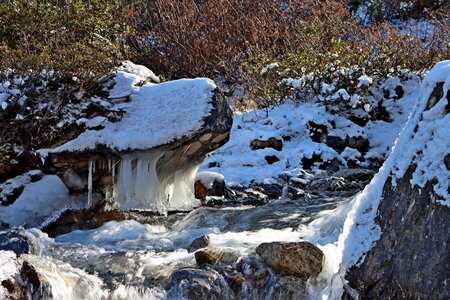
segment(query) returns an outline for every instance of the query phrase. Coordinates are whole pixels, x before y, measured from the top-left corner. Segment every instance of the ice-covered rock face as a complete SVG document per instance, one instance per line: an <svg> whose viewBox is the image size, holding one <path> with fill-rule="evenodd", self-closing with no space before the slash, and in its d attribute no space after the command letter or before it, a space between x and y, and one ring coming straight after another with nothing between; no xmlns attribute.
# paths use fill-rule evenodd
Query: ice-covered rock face
<svg viewBox="0 0 450 300"><path fill-rule="evenodd" d="M116 201L120 209L143 209L165 213L170 210L190 210L197 204L193 192L195 172L207 154L212 152L228 141L232 122L232 111L212 80L200 78L180 80L158 84L144 84L139 69L134 68L131 73L125 68L117 73L114 86L110 92L110 100L116 102L116 108L125 111L122 119L115 123L104 121L99 130L87 130L76 138L55 149L47 150L52 169L64 178L67 185L74 191L88 191L87 204L93 205L93 193L100 192Z"/></svg>
<svg viewBox="0 0 450 300"><path fill-rule="evenodd" d="M348 293L364 298L376 298L381 297L446 299L450 297L450 284L448 280L448 272L450 268L448 238L450 234L448 223L450 219L450 170L447 163L450 152L450 61L437 63L425 78L413 112L398 139L391 155L369 185L357 198L355 204L346 221L344 231L339 240L339 247L343 252L341 268L341 276L345 275L349 283Z"/></svg>

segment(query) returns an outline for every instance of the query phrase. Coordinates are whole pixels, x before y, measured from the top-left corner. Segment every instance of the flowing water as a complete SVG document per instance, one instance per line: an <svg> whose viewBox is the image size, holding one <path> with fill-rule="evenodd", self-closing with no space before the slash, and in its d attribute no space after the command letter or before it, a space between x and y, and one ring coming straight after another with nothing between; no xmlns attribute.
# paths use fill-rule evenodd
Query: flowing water
<svg viewBox="0 0 450 300"><path fill-rule="evenodd" d="M180 297L187 285L182 281L177 283L169 282L169 277L174 271L189 267L197 267L193 253L186 250L195 238L208 234L210 246L231 249L240 255L239 267L244 273L251 269L255 272L260 268L253 252L260 243L275 241L295 241L306 240L318 245L326 255L325 268L318 278L308 283L308 298L318 298L329 283L332 274L336 273L340 259L334 256L338 236L341 232L343 223L351 204L351 198L316 196L308 199L288 200L276 200L264 206L254 207L245 206L222 208L198 208L188 214L179 214L154 217L153 221L147 224L142 224L132 220L118 222L111 221L96 229L72 232L52 239L38 229L26 230L35 245L34 254L22 255L19 260L30 262L45 279L40 281L46 282L41 286L43 298L55 299L171 299ZM245 295L241 294L238 298L276 299L274 292L278 278L271 272L269 278L255 291L248 291ZM221 296L227 299L232 298L232 293L226 282L220 274L210 270L210 274L217 274Z"/></svg>

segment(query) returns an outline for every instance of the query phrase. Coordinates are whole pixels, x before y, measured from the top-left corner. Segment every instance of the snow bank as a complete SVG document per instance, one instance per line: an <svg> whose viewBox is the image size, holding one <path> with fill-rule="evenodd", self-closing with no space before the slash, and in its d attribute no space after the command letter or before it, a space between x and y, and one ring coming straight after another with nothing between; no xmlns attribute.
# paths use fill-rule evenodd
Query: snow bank
<svg viewBox="0 0 450 300"><path fill-rule="evenodd" d="M230 141L205 160L200 169L202 171L210 171L223 174L227 182L246 184L253 182L259 183L270 182L281 173L287 172L295 177L300 170L306 168L302 164L302 158L311 159L314 155L319 156L324 162L336 159L344 166L350 159L359 160L362 167L370 167L371 159L383 160L388 156L395 139L407 120L408 115L413 106L418 89L418 81L405 82L405 94L403 98L395 101L389 108L393 121L389 122L380 120L370 121L363 127L356 124L344 117L328 112L326 108L327 103L305 103L297 104L289 102L274 108L266 119L264 111L255 111L235 115ZM368 140L370 144L369 151L362 156L355 148L340 153L328 146L323 142L314 142L310 135L309 122L325 126L328 131L328 135L345 140L347 136L352 137L362 137ZM271 136L283 141L283 149L280 151L270 148L261 149L252 151L249 146L253 139L267 140ZM272 155L278 157L278 161L269 166L265 158Z"/></svg>
<svg viewBox="0 0 450 300"><path fill-rule="evenodd" d="M29 227L39 226L45 219L51 216L55 213L69 207L75 203L71 201L71 197L67 188L58 176L54 175L47 175L40 180L27 185L18 199L12 204L8 206L0 206L0 220L16 227L22 226Z"/></svg>
<svg viewBox="0 0 450 300"><path fill-rule="evenodd" d="M55 152L93 150L99 145L104 145L111 149L119 151L136 150L147 150L157 146L162 145L182 136L188 136L201 128L204 124L204 119L212 109L211 100L216 86L212 80L200 78L196 79L185 79L158 84L149 84L139 87L138 84L142 81L142 77L131 73L120 71L116 74L114 87L110 93L110 98L130 97L131 102L117 103L114 108L124 110L125 114L119 122L112 123L105 120L100 124L105 127L100 130L89 130L81 134L77 138L49 152Z"/></svg>
<svg viewBox="0 0 450 300"><path fill-rule="evenodd" d="M437 64L428 74L424 80L413 111L405 127L396 142L392 153L373 180L355 200L355 204L346 219L343 232L338 241L338 249L342 254L342 263L340 269L340 277L344 278L346 270L352 266L362 263L366 254L373 246L381 234L379 226L375 223L378 207L382 199L382 193L384 185L389 177L393 177L393 183L404 175L408 167L413 164L417 165L410 183L423 187L429 180L437 179L434 189L437 195L444 197L440 204L450 206L450 197L447 190L450 179L450 171L446 169L444 159L450 149L450 115L445 111L445 107L448 103L446 96L450 88L450 61L445 61ZM432 94L433 90L439 82L443 82L444 95L432 109L427 110L428 100Z"/></svg>

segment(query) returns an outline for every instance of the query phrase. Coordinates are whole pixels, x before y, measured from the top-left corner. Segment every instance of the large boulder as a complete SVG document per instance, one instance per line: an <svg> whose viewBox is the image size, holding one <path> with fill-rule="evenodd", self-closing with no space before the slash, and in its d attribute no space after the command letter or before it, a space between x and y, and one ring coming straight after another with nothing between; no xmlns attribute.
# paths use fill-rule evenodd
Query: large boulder
<svg viewBox="0 0 450 300"><path fill-rule="evenodd" d="M296 276L303 278L307 278L318 275L322 270L324 263L324 255L322 251L314 245L308 242L273 242L271 243L262 243L255 250L265 264L279 274Z"/></svg>
<svg viewBox="0 0 450 300"><path fill-rule="evenodd" d="M340 273L348 280L345 297L357 297L364 299L450 299L450 225L450 171L446 164L446 159L450 152L450 61L437 63L424 80L421 93L416 103L416 108L398 139L391 155L368 187L357 197L355 205L344 226L344 233L338 242L344 250Z"/></svg>
<svg viewBox="0 0 450 300"><path fill-rule="evenodd" d="M144 209L166 213L170 210L187 210L197 205L193 192L195 171L206 156L228 141L233 117L231 109L213 81L204 78L180 80L158 84L144 83L139 73L124 69L117 72L107 100L115 111L120 111L123 116L120 120L113 122L104 117L90 120L81 120L89 125L87 130L74 139L55 148L39 151L47 157L46 172L60 175L72 193L88 193L88 204L92 205L92 195L97 192L108 198L113 198L121 209Z"/></svg>

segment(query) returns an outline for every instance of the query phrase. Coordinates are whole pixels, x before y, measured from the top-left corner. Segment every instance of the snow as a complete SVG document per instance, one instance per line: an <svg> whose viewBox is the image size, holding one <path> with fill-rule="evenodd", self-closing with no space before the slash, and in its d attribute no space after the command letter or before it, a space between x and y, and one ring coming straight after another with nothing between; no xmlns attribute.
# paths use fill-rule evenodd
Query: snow
<svg viewBox="0 0 450 300"><path fill-rule="evenodd" d="M15 253L11 251L6 251L0 250L0 282L18 273L19 271L19 265L17 261L17 258ZM0 287L0 299L8 299L8 292L1 284Z"/></svg>
<svg viewBox="0 0 450 300"><path fill-rule="evenodd" d="M384 121L369 121L365 127L358 126L344 117L327 112L325 103L302 103L298 104L290 102L275 107L266 119L264 111L254 111L235 115L230 141L206 159L200 168L200 171L209 171L222 174L228 183L237 183L246 185L252 182L259 183L276 178L285 171L294 176L305 167L301 163L302 158L310 158L315 154L320 156L323 161L339 160L345 167L347 160L362 156L356 150L350 148L340 154L323 143L316 143L311 140L308 123L312 122L325 125L329 130L328 135L339 137L345 140L347 136L352 137L364 137L368 139L370 144L369 151L363 155L365 159L374 158L384 160L388 155L396 137L406 122L409 112L414 104L415 99L413 95L418 92L417 81L413 82L417 83L405 86L405 97L396 101L389 108L393 115L393 121L389 123ZM270 148L250 151L250 142L255 139L266 140L272 136L283 141L283 149L280 151ZM272 154L281 160L269 166L264 157ZM215 163L215 167L209 168L210 163ZM282 140L286 136L291 140Z"/></svg>
<svg viewBox="0 0 450 300"><path fill-rule="evenodd" d="M359 83L358 86L367 86L372 84L373 83L373 79L371 78L366 75L363 75L358 78Z"/></svg>
<svg viewBox="0 0 450 300"><path fill-rule="evenodd" d="M447 190L450 179L450 171L446 169L443 161L450 148L450 139L448 127L450 123L449 113L445 114L444 106L448 104L445 95L450 87L450 61L446 61L437 64L428 74L424 80L414 108L405 127L400 134L390 156L368 186L355 198L355 204L346 219L343 232L338 241L338 250L342 255L342 263L340 267L340 276L343 277L347 269L363 262L366 254L380 237L381 233L379 226L375 223L378 207L382 199L383 186L391 175L394 185L397 179L402 178L408 167L413 164L417 165L411 183L422 187L432 179L438 180L434 187L435 192L445 199L440 201L443 205L450 206L450 197ZM438 82L444 82L444 96L430 111L425 111L431 93Z"/></svg>
<svg viewBox="0 0 450 300"><path fill-rule="evenodd" d="M212 108L211 101L216 86L212 80L200 78L196 79L186 79L158 84L148 84L141 87L134 86L140 81L140 77L130 73L118 72L114 80L116 84L109 96L115 98L126 96L130 96L131 102L117 104L116 109L123 109L127 112L119 122L113 123L106 121L102 122L104 128L100 130L89 130L81 134L76 138L57 148L49 151L54 152L93 150L100 144L118 151L137 150L147 150L167 143L182 136L188 136L201 128L204 123L204 117L208 115Z"/></svg>
<svg viewBox="0 0 450 300"><path fill-rule="evenodd" d="M271 64L270 64L266 66L261 70L260 75L266 74L265 73L269 70L275 68L279 66L278 63L273 63Z"/></svg>
<svg viewBox="0 0 450 300"><path fill-rule="evenodd" d="M121 64L123 65L117 70L122 71L123 71L127 73L133 74L140 77L144 79L150 79L156 83L160 83L160 80L151 70L144 66L135 64L130 61L125 61Z"/></svg>
<svg viewBox="0 0 450 300"><path fill-rule="evenodd" d="M56 212L73 205L81 206L71 201L71 197L67 188L58 176L54 175L46 175L40 180L26 185L22 193L14 203L5 207L0 205L0 219L5 222L15 227L23 226L28 227L37 227L47 218Z"/></svg>

